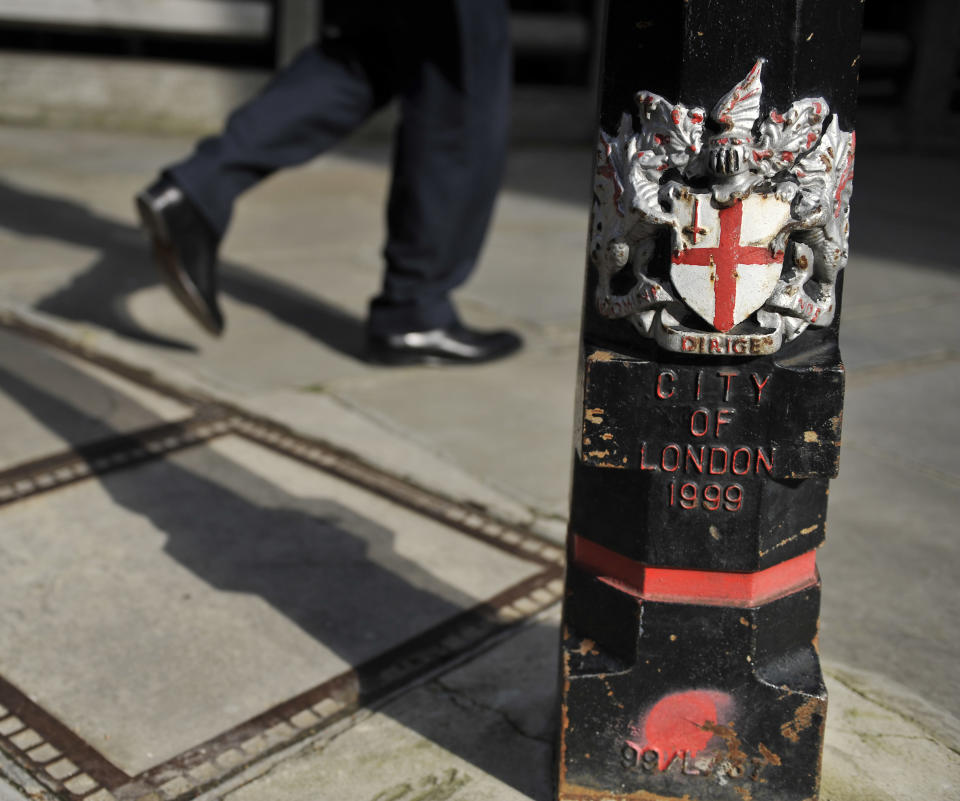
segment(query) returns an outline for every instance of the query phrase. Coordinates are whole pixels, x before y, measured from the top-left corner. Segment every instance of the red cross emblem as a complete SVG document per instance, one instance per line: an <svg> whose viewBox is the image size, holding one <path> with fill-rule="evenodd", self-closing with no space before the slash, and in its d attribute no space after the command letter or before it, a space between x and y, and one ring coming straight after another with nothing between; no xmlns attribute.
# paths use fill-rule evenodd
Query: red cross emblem
<svg viewBox="0 0 960 801"><path fill-rule="evenodd" d="M767 246L741 243L744 224L744 201L738 199L730 206L717 210L711 209L720 230L717 237L702 237L710 228L699 228L701 222L708 223L700 218L700 198L693 200L692 225L683 231L691 236L692 247L673 252L671 277L677 290L689 306L720 332L727 332L761 306L770 295L781 271L784 256L782 252L772 254ZM758 237L768 244L781 228L782 209L768 221L761 218L753 228L751 238L755 243ZM715 239L716 245L708 245L703 239ZM704 267L708 270L688 269Z"/></svg>

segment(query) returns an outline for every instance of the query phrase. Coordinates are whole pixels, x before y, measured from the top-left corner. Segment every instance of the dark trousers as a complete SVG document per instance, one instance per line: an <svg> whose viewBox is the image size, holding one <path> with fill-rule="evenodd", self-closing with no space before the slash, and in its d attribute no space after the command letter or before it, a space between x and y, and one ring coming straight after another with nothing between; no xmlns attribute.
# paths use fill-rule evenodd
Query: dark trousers
<svg viewBox="0 0 960 801"><path fill-rule="evenodd" d="M338 34L302 52L289 67L278 73L262 93L230 115L222 134L201 141L190 158L166 170L221 236L226 230L237 195L280 168L301 164L330 148L391 99L398 98L400 118L395 134L392 181L387 211L388 234L384 252L386 267L382 291L371 303L368 327L372 334L384 334L444 327L457 320L448 293L468 277L477 260L501 178L506 147L511 66L505 0L353 0Z"/></svg>

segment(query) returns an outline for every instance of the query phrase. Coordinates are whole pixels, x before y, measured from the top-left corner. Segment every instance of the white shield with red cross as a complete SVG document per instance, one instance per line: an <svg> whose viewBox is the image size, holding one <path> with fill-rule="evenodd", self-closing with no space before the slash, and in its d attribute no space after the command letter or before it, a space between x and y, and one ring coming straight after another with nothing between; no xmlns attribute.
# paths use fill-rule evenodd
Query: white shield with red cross
<svg viewBox="0 0 960 801"><path fill-rule="evenodd" d="M676 291L687 305L718 331L727 332L762 306L774 291L782 270L783 252L771 252L770 243L783 229L790 219L790 204L772 195L754 194L723 208L716 208L709 194L688 194L683 198L676 198L675 210L679 223L681 248L674 251L671 258L671 279Z"/></svg>

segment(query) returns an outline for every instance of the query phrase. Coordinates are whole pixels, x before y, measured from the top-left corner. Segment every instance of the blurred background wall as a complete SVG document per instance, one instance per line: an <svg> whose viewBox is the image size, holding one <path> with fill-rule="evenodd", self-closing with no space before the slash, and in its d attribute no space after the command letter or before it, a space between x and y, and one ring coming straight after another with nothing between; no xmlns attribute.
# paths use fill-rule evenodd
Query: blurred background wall
<svg viewBox="0 0 960 801"><path fill-rule="evenodd" d="M131 0L0 0L0 122L198 133L216 129L227 111L262 85L272 71L336 21L337 0ZM861 71L861 129L866 123L874 144L929 150L955 150L960 138L960 6L959 0L867 0ZM603 0L511 0L516 57L517 101L513 128L518 140L587 141L594 135L592 88L598 58L596 33ZM368 127L367 134L379 135L389 128L389 115Z"/></svg>

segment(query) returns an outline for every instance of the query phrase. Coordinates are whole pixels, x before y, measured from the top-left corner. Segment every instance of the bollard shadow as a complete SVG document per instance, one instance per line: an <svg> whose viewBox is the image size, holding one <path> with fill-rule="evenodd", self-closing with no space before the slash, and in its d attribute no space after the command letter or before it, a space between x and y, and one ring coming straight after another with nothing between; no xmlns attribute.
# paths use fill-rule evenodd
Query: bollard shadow
<svg viewBox="0 0 960 801"><path fill-rule="evenodd" d="M397 552L395 534L387 525L341 503L334 497L301 497L210 448L195 447L140 466L101 475L96 479L115 504L146 519L165 536L164 553L205 583L223 592L256 595L350 665L371 657L371 645L395 638L398 625L420 631L475 604L471 597ZM534 624L496 649L496 659L489 653L437 681L409 690L383 708L385 713L401 724L536 801L550 799L550 762L557 631L552 625ZM10 369L0 361L0 389L46 428L68 441L89 443L117 437L119 432L76 401L105 391L95 378L62 361L56 387L71 386L69 396L51 393L47 381L37 382L30 374L31 358L23 358ZM133 400L124 397L128 417L149 420L152 414ZM543 662L544 671L530 671L530 660ZM503 703L504 688L509 688L509 703ZM118 621L106 621L115 632ZM74 448L82 456L83 444Z"/></svg>
<svg viewBox="0 0 960 801"><path fill-rule="evenodd" d="M96 251L97 255L84 270L66 284L36 302L35 309L69 320L95 324L129 339L158 347L183 351L197 351L196 345L146 329L130 315L127 306L130 297L137 292L161 284L161 277L153 263L145 234L133 225L105 217L74 201L37 192L0 180L0 226L24 235L58 241ZM344 355L361 359L364 339L364 322L355 316L303 290L262 274L246 266L230 262L220 262L220 291L241 302L259 308L285 325L296 329Z"/></svg>

